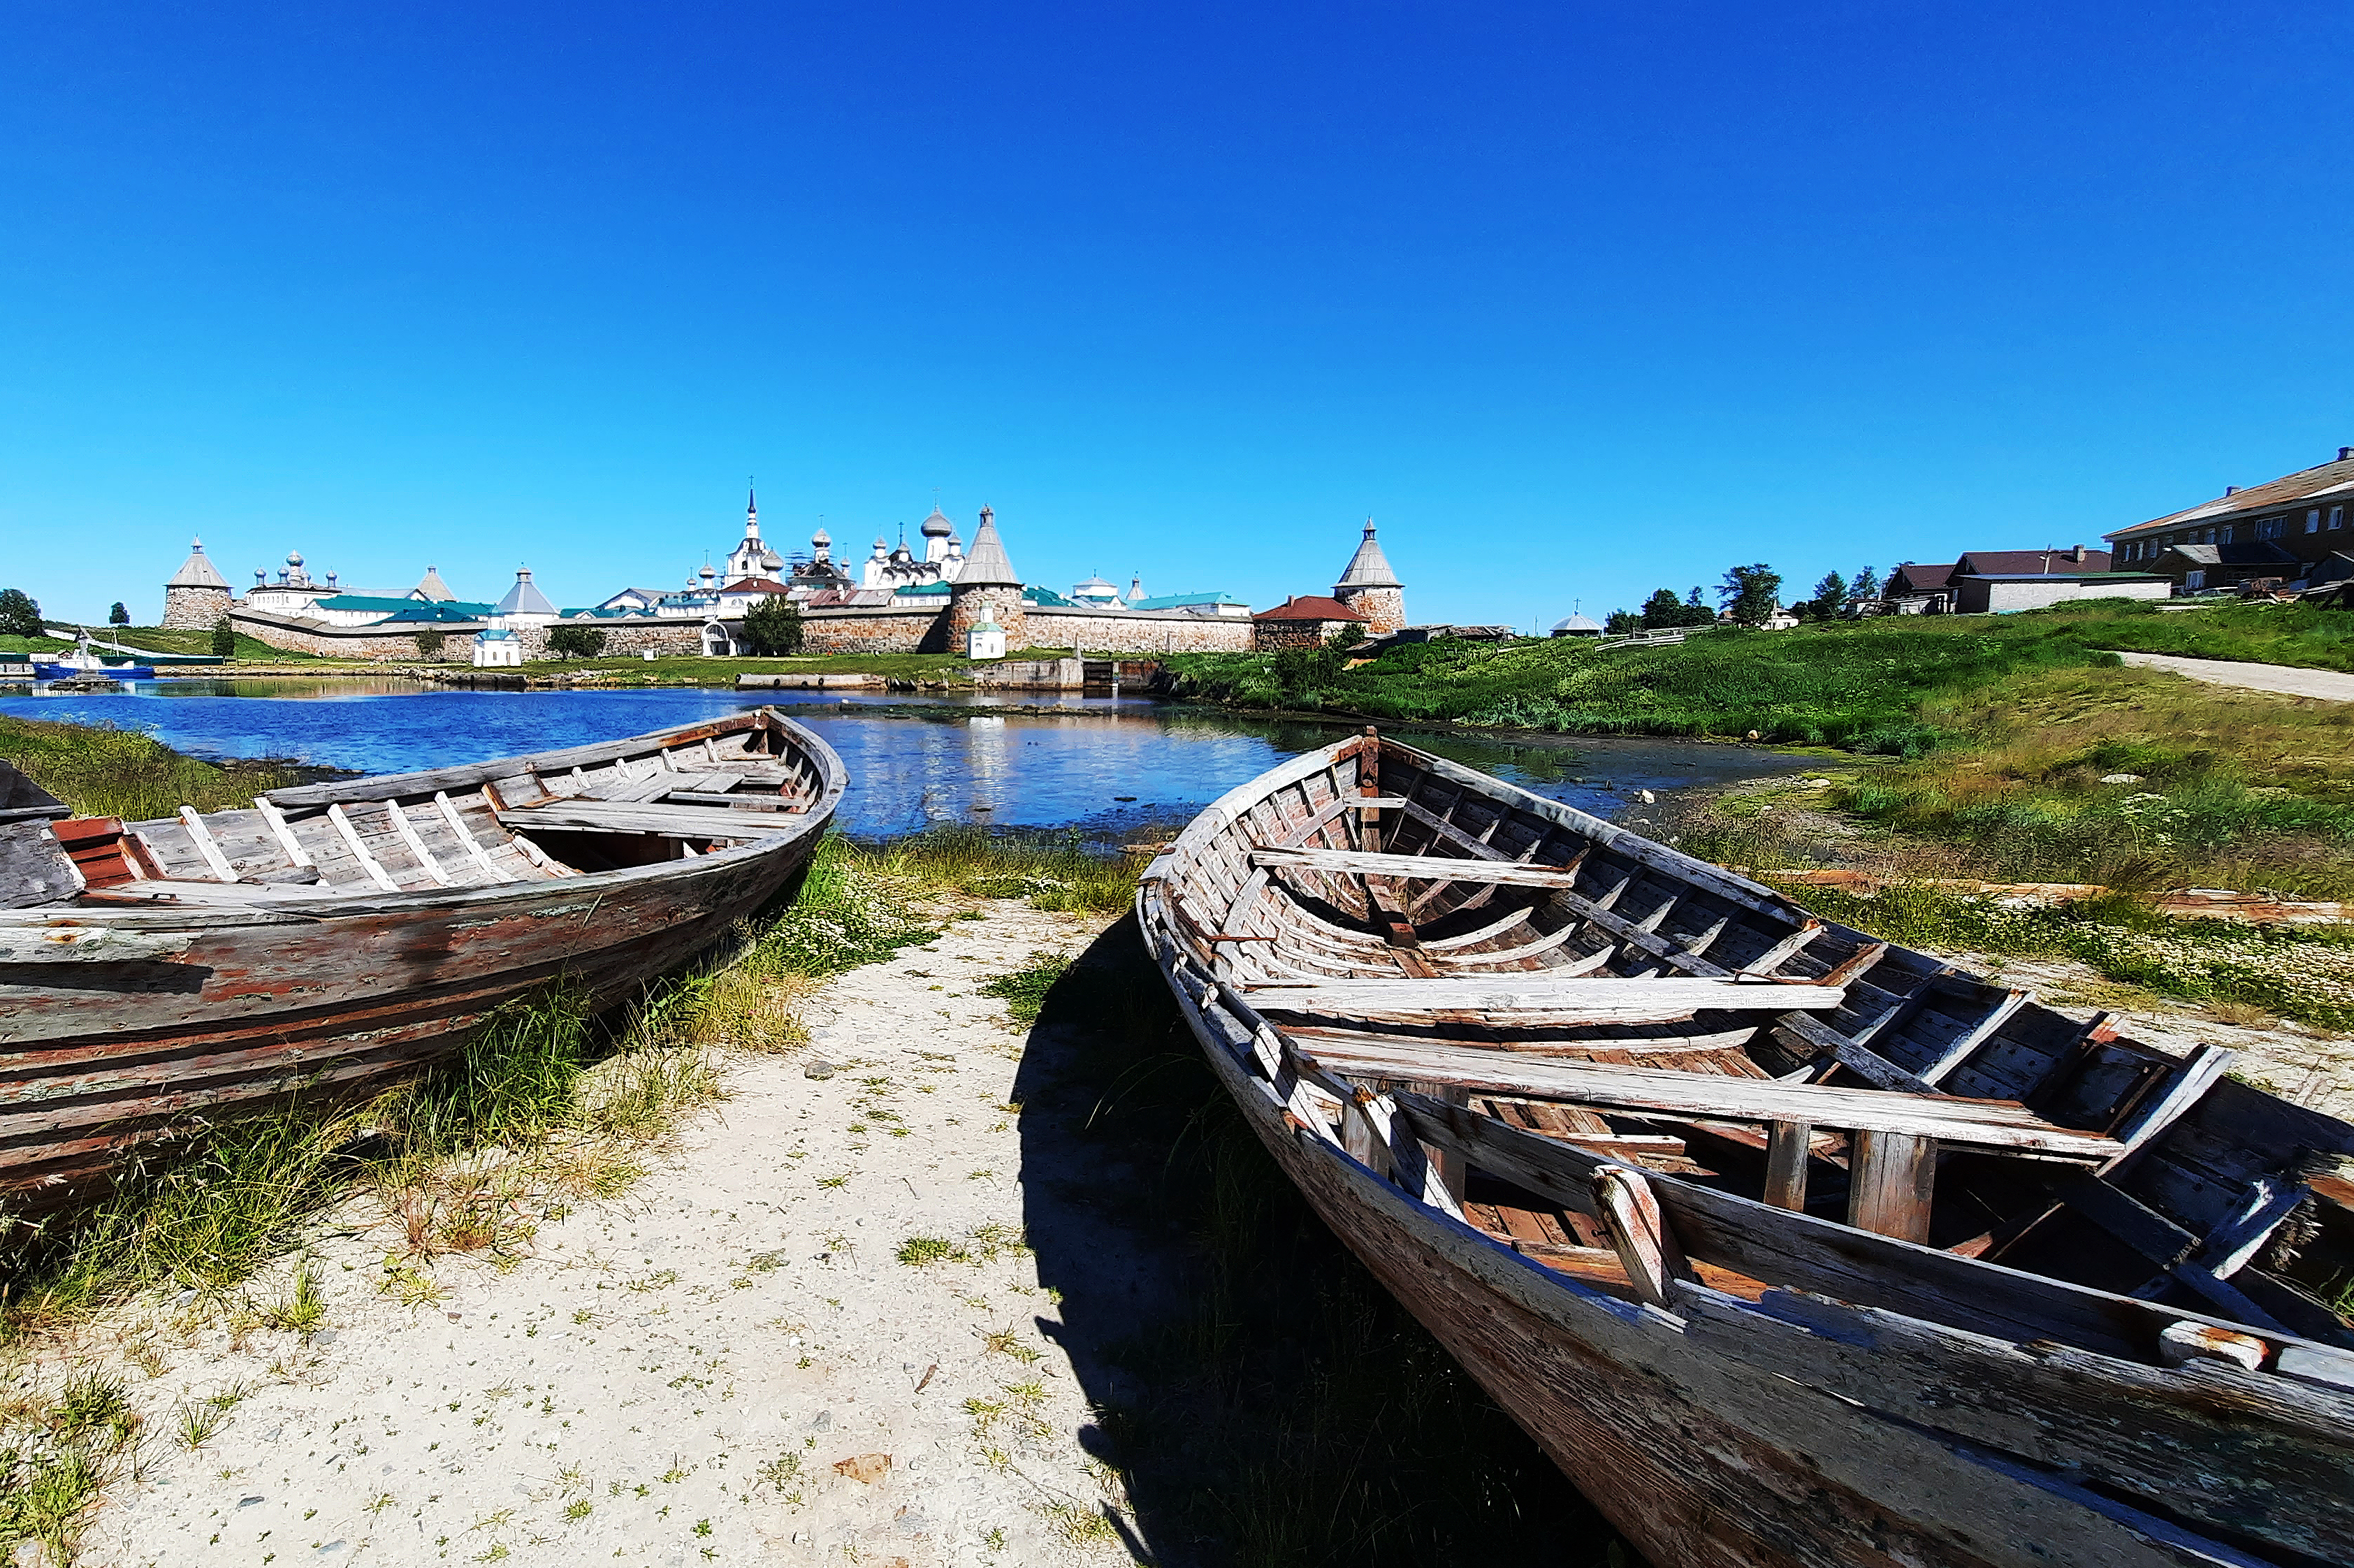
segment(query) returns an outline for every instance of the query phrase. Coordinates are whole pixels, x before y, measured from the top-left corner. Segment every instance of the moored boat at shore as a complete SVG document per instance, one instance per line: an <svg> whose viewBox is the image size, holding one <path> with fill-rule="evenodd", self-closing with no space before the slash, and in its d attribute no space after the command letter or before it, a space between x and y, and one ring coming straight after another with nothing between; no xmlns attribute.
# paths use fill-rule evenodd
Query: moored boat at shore
<svg viewBox="0 0 2354 1568"><path fill-rule="evenodd" d="M64 1203L100 1182L129 1146L166 1128L303 1092L360 1093L451 1048L500 1004L560 979L582 987L596 1006L617 1000L708 946L780 890L807 861L847 788L843 763L811 731L764 708L613 742L413 773L292 787L265 793L249 808L140 821L75 818L0 763L0 1200L20 1213Z"/></svg>
<svg viewBox="0 0 2354 1568"><path fill-rule="evenodd" d="M2337 1309L2354 1270L2354 1128L2227 1076L2230 1054L2209 1046L2179 1057L2125 1038L2106 1014L2076 1021L1999 982L1816 916L1773 889L1370 731L1282 766L1213 804L1146 872L1137 902L1144 937L1214 1067L1278 1163L1340 1237L1651 1560L1664 1564L2299 1563L2354 1561L2354 1339Z"/></svg>

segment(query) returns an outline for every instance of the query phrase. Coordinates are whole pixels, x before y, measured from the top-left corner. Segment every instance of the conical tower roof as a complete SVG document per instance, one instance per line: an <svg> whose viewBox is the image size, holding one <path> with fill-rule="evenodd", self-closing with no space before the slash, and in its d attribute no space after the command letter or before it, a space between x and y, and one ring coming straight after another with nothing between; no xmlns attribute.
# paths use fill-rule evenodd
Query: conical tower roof
<svg viewBox="0 0 2354 1568"><path fill-rule="evenodd" d="M164 586L168 588L202 588L229 589L229 584L205 555L200 539L193 539L191 556Z"/></svg>
<svg viewBox="0 0 2354 1568"><path fill-rule="evenodd" d="M415 590L429 601L441 602L454 601L457 597L440 576L436 567L429 565Z"/></svg>
<svg viewBox="0 0 2354 1568"><path fill-rule="evenodd" d="M1335 588L1336 596L1349 589L1369 588L1400 588L1404 586L1392 568L1375 538L1374 524L1369 516L1364 525L1362 541Z"/></svg>
<svg viewBox="0 0 2354 1568"><path fill-rule="evenodd" d="M518 569L516 583L495 608L498 614L536 614L556 616L556 608L534 584L529 569Z"/></svg>
<svg viewBox="0 0 2354 1568"><path fill-rule="evenodd" d="M1014 571L993 523L993 511L985 505L981 511L979 527L965 557L965 565L955 580L958 587L991 585L1020 586L1022 580Z"/></svg>

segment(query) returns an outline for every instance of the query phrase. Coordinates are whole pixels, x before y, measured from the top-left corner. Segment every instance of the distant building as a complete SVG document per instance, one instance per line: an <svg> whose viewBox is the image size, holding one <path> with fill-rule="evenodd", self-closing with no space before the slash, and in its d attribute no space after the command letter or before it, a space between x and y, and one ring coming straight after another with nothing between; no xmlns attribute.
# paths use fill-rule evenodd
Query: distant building
<svg viewBox="0 0 2354 1568"><path fill-rule="evenodd" d="M1880 599L1857 605L1856 613L1938 614L2002 612L2082 599L2107 597L2163 598L2163 593L2152 594L2141 579L2147 574L2118 576L2114 570L2112 553L2076 545L2064 548L1966 552L1951 564L1903 563L1892 569Z"/></svg>
<svg viewBox="0 0 2354 1568"><path fill-rule="evenodd" d="M1605 629L1601 624L1580 613L1575 613L1556 623L1551 630L1550 635L1553 637L1569 637L1597 638L1603 635Z"/></svg>
<svg viewBox="0 0 2354 1568"><path fill-rule="evenodd" d="M1118 609L1126 608L1116 587L1099 577L1093 577L1074 586L1069 596L1071 601L1088 608Z"/></svg>
<svg viewBox="0 0 2354 1568"><path fill-rule="evenodd" d="M2348 507L2354 504L2354 447L2340 447L2336 460L2251 488L2229 487L2221 498L2107 535L2119 565L2162 575L2187 592L2231 587L2266 578L2287 584L2334 579L2348 568L2333 557L2354 559L2354 533L2348 526Z"/></svg>
<svg viewBox="0 0 2354 1568"><path fill-rule="evenodd" d="M205 554L200 538L192 540L190 556L165 583L162 627L169 629L207 630L217 625L229 610L235 596L230 585Z"/></svg>
<svg viewBox="0 0 2354 1568"><path fill-rule="evenodd" d="M1300 596L1253 615L1254 646L1262 651L1317 646L1353 627L1363 631L1369 629L1369 617L1333 598L1322 596Z"/></svg>
<svg viewBox="0 0 2354 1568"><path fill-rule="evenodd" d="M1218 589L1153 597L1130 597L1126 607L1132 610L1178 610L1203 616L1247 620L1251 613L1247 603Z"/></svg>
<svg viewBox="0 0 2354 1568"><path fill-rule="evenodd" d="M480 668L519 667L524 661L525 642L515 630L493 627L477 633L472 641L472 664Z"/></svg>
<svg viewBox="0 0 2354 1568"><path fill-rule="evenodd" d="M2117 598L2160 600L2172 596L2172 582L2156 573L2084 572L2065 573L1985 573L1958 576L1954 580L1954 611L1960 614L1999 613L2042 608L2073 600Z"/></svg>
<svg viewBox="0 0 2354 1568"><path fill-rule="evenodd" d="M1406 625L1403 586L1376 541L1374 523L1369 516L1363 526L1363 538L1331 597L1364 619L1369 632L1376 637L1394 631Z"/></svg>

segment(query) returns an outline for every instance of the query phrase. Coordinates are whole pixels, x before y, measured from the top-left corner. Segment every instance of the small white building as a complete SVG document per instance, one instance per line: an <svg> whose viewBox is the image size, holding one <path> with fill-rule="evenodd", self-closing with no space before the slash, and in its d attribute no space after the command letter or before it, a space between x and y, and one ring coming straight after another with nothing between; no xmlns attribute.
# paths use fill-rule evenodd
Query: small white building
<svg viewBox="0 0 2354 1568"><path fill-rule="evenodd" d="M494 626L476 634L472 641L472 664L478 668L520 667L524 661L524 644L519 633L506 628Z"/></svg>
<svg viewBox="0 0 2354 1568"><path fill-rule="evenodd" d="M976 661L994 661L1002 659L1006 653L1006 632L995 621L992 614L984 608L982 620L971 627L967 633L966 658Z"/></svg>
<svg viewBox="0 0 2354 1568"><path fill-rule="evenodd" d="M1074 602L1086 608L1114 610L1124 609L1123 602L1116 587L1099 577L1093 577L1074 586L1069 596Z"/></svg>
<svg viewBox="0 0 2354 1568"><path fill-rule="evenodd" d="M2173 584L2169 577L2153 573L2084 571L2021 574L1990 573L1958 576L1954 579L1955 609L1957 613L2002 613L2043 608L2073 600L2117 598L2153 600L2171 598Z"/></svg>

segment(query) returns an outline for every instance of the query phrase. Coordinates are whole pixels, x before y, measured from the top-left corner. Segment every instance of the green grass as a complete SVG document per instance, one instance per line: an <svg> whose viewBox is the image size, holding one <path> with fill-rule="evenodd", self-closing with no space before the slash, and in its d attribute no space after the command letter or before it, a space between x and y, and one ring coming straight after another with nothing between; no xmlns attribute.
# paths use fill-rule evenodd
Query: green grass
<svg viewBox="0 0 2354 1568"><path fill-rule="evenodd" d="M979 988L981 993L1006 1001L1008 1017L1015 1023L1027 1025L1037 1022L1049 991L1068 969L1072 961L1069 955L1038 951L1032 953L1030 962L1016 971L990 980Z"/></svg>
<svg viewBox="0 0 2354 1568"><path fill-rule="evenodd" d="M72 1561L78 1531L101 1487L123 1467L133 1451L140 1423L117 1385L90 1372L73 1375L46 1398L16 1397L0 1413L0 1552L15 1563L26 1542L37 1543L41 1562L61 1565Z"/></svg>
<svg viewBox="0 0 2354 1568"><path fill-rule="evenodd" d="M2109 979L2184 1000L2208 1003L2236 1003L2334 1030L2354 1029L2354 932L2327 927L2253 927L2227 922L2165 919L2125 895L2052 908L2009 909L1993 901L1915 884L1898 884L1872 897L1827 887L1792 885L1786 889L1819 914L1907 945L1938 950L2077 959Z"/></svg>
<svg viewBox="0 0 2354 1568"><path fill-rule="evenodd" d="M2114 599L2010 616L1894 617L1766 633L1714 629L1669 647L1599 649L1585 641L1558 639L1491 645L1453 640L1396 648L1353 670L1334 655L1195 654L1171 658L1180 695L1252 707L1322 711L1371 717L1547 730L1742 738L1915 757L1952 736L1924 707L2031 672L2114 667L2113 649L2128 648L2354 669L2354 615L2302 607L2228 606L2178 613Z"/></svg>
<svg viewBox="0 0 2354 1568"><path fill-rule="evenodd" d="M125 648L166 654L209 655L213 652L211 630L143 627L116 628L94 625L89 627L93 644L101 653L111 657L111 647L118 634ZM236 634L235 659L248 662L325 662L313 655L279 649L240 631ZM70 641L0 636L0 652L57 652L75 646ZM62 627L74 623L51 620L50 624Z"/></svg>
<svg viewBox="0 0 2354 1568"><path fill-rule="evenodd" d="M1110 914L1130 904L1146 857L1137 854L1106 855L1096 852L1076 832L993 832L972 826L956 825L933 829L862 852L876 873L929 895L993 899L1024 898L1042 910Z"/></svg>
<svg viewBox="0 0 2354 1568"><path fill-rule="evenodd" d="M248 806L255 794L300 782L296 773L264 763L211 764L177 753L143 732L71 726L0 715L0 755L80 814L143 821L172 816L182 803L205 810Z"/></svg>

